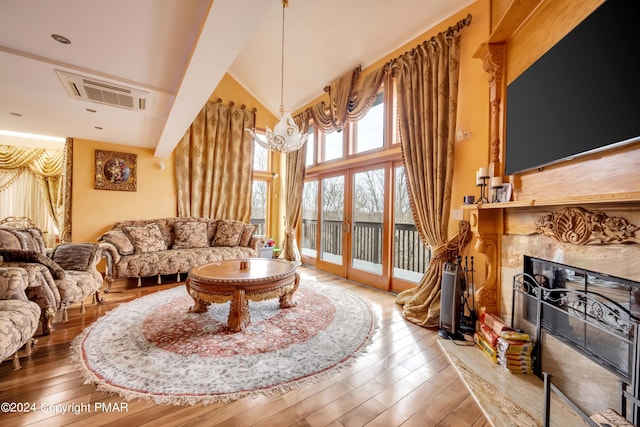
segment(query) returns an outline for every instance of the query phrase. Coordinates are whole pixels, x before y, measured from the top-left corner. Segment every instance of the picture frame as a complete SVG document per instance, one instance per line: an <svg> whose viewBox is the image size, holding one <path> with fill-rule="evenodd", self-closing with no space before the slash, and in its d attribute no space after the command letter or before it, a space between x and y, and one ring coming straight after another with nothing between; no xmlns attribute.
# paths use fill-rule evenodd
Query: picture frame
<svg viewBox="0 0 640 427"><path fill-rule="evenodd" d="M496 197L499 203L503 203L511 201L512 193L512 184L510 183L504 183L506 184L502 184L502 187L497 189L496 191L497 191Z"/></svg>
<svg viewBox="0 0 640 427"><path fill-rule="evenodd" d="M103 190L136 191L137 187L137 154L118 152L103 150L95 150L95 174L94 189Z"/></svg>

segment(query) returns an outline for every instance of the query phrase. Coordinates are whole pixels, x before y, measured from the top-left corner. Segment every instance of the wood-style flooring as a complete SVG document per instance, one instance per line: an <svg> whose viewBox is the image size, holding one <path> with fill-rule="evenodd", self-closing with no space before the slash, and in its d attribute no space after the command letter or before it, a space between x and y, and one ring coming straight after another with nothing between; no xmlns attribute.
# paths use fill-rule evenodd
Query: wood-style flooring
<svg viewBox="0 0 640 427"><path fill-rule="evenodd" d="M393 295L309 268L299 268L302 279L324 282L350 290L369 301L377 316L379 327L366 354L339 373L322 381L275 396L242 399L226 404L197 405L186 407L153 404L145 401L124 402L120 397L97 391L94 385L84 384L79 373L71 364L69 358L70 343L81 330L118 305L147 294L180 285L176 283L156 285L153 278L146 279L140 289L134 281L122 280L115 282L110 293L105 294L105 303L98 305L86 303L86 312L81 315L79 305L69 308L69 322L55 322L55 332L46 337L40 336L33 355L21 359L22 369L13 373L11 361L4 361L0 366L0 426L11 426L191 426L386 426L490 426L487 420L437 343L437 332L414 325L403 318ZM78 413L55 414L52 409L56 404L76 409ZM6 413L7 402L15 409L25 406L36 411L22 413ZM103 403L103 411L95 410L96 402Z"/></svg>

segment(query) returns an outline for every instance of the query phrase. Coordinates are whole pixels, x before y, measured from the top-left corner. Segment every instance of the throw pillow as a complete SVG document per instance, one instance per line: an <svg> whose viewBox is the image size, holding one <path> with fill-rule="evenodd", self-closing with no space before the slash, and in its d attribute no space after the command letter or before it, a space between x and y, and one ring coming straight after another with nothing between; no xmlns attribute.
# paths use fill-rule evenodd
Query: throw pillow
<svg viewBox="0 0 640 427"><path fill-rule="evenodd" d="M124 231L120 230L110 230L102 235L101 240L110 243L115 246L118 252L122 255L129 255L135 253L135 248L129 238Z"/></svg>
<svg viewBox="0 0 640 427"><path fill-rule="evenodd" d="M83 271L87 271L93 263L98 246L92 243L60 243L54 250L52 254L52 258L63 270Z"/></svg>
<svg viewBox="0 0 640 427"><path fill-rule="evenodd" d="M173 245L173 249L184 249L208 247L207 227L207 223L198 221L179 221L174 223L175 241Z"/></svg>
<svg viewBox="0 0 640 427"><path fill-rule="evenodd" d="M242 234L239 242L239 246L245 247L249 246L249 244L253 235L257 228L257 224L245 224L243 228Z"/></svg>
<svg viewBox="0 0 640 427"><path fill-rule="evenodd" d="M7 249L0 248L0 257L2 257L5 262L15 262L38 263L47 267L51 273L52 277L56 280L62 279L65 277L65 273L62 267L57 264L56 262L45 255L38 252L29 250Z"/></svg>
<svg viewBox="0 0 640 427"><path fill-rule="evenodd" d="M144 253L161 251L167 249L165 241L158 225L154 223L149 223L149 224L137 226L124 226L123 229L130 239L136 249L136 253Z"/></svg>
<svg viewBox="0 0 640 427"><path fill-rule="evenodd" d="M245 224L239 221L219 220L214 237L212 246L216 246L233 247L238 246Z"/></svg>

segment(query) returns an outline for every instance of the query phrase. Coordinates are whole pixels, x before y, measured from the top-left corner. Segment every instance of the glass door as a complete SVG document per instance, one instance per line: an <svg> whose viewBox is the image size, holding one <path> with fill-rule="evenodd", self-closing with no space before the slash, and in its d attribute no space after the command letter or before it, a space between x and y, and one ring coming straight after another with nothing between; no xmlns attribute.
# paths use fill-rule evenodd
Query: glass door
<svg viewBox="0 0 640 427"><path fill-rule="evenodd" d="M416 286L430 262L430 248L422 244L413 219L404 171L400 162L385 162L359 168L343 170L338 174L324 175L305 182L303 192L301 236L301 252L304 263L313 265L322 270L382 289L398 292Z"/></svg>
<svg viewBox="0 0 640 427"><path fill-rule="evenodd" d="M319 252L318 265L324 270L340 276L344 276L345 244L345 237L348 233L348 225L345 219L345 175L337 175L320 179L320 221Z"/></svg>
<svg viewBox="0 0 640 427"><path fill-rule="evenodd" d="M393 246L392 250L393 264L393 271L391 283L391 290L398 292L414 287L421 279L431 260L431 252L429 247L424 245L419 236L411 209L404 168L401 164L395 164L394 171L393 236Z"/></svg>
<svg viewBox="0 0 640 427"><path fill-rule="evenodd" d="M350 172L351 181L350 210L347 215L347 222L351 232L346 237L349 243L350 251L348 278L367 283L380 288L386 289L389 275L386 266L388 258L386 248L389 234L385 232L385 218L389 217L388 201L389 197L388 192L385 191L387 174L384 166Z"/></svg>
<svg viewBox="0 0 640 427"><path fill-rule="evenodd" d="M303 261L310 264L314 263L317 256L318 240L319 236L317 223L318 215L318 181L314 180L305 182L303 188L302 208L301 245L301 254Z"/></svg>

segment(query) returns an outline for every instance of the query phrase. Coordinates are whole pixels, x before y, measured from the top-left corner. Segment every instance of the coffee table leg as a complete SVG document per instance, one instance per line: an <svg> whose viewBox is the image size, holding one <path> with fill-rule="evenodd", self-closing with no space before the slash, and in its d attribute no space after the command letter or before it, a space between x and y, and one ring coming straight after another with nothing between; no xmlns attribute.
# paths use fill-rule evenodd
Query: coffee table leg
<svg viewBox="0 0 640 427"><path fill-rule="evenodd" d="M238 332L244 330L250 323L250 317L248 301L245 297L245 293L244 289L236 289L233 294L233 297L231 301L230 310L228 318L228 326L231 331Z"/></svg>
<svg viewBox="0 0 640 427"><path fill-rule="evenodd" d="M291 308L296 306L296 304L293 300L293 294L297 291L300 280L300 276L296 271L295 276L295 280L293 289L285 294L280 296L280 308Z"/></svg>
<svg viewBox="0 0 640 427"><path fill-rule="evenodd" d="M190 281L188 277L185 282L185 285L188 293L194 301L194 306L193 306L189 308L189 312L198 313L202 313L206 312L208 308L208 304L202 301L197 298L191 293L191 289L189 285Z"/></svg>

